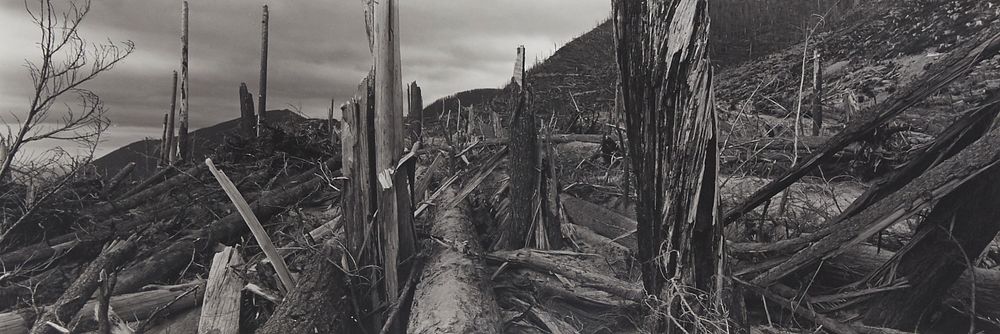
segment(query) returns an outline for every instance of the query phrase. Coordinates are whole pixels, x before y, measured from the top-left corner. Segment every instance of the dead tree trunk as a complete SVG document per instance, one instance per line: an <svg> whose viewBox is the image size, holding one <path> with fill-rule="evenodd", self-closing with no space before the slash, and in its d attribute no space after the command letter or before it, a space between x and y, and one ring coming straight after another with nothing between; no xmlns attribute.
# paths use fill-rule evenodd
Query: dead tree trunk
<svg viewBox="0 0 1000 334"><path fill-rule="evenodd" d="M157 167L161 167L165 166L169 164L169 158L167 153L168 149L167 136L168 138L168 126L169 114L165 112L163 119L163 129L160 143L159 156L157 163Z"/></svg>
<svg viewBox="0 0 1000 334"><path fill-rule="evenodd" d="M331 98L330 102L331 102L327 117L327 126L329 130L329 144L332 145L336 144L338 137L338 130L335 124L334 112L336 109L335 100Z"/></svg>
<svg viewBox="0 0 1000 334"><path fill-rule="evenodd" d="M545 127L544 140L540 143L544 146L539 158L541 165L538 182L539 218L534 240L539 249L561 249L563 245L561 223L562 216L560 210L558 177L555 167L554 153L551 141L551 127Z"/></svg>
<svg viewBox="0 0 1000 334"><path fill-rule="evenodd" d="M823 94L822 70L819 52L814 50L814 88L812 108L812 117L813 123L812 136L818 136L821 134L823 119L823 104L822 100Z"/></svg>
<svg viewBox="0 0 1000 334"><path fill-rule="evenodd" d="M637 210L639 253L645 290L666 303L656 314L672 314L676 321L669 321L662 316L653 319L652 332L678 332L704 329L694 315L682 313L681 297L694 305L690 311L705 316L720 301L722 252L721 227L716 223L717 197L717 143L711 69L707 53L709 20L707 1L664 0L641 2L615 0L613 5L617 54L630 157L638 188Z"/></svg>
<svg viewBox="0 0 1000 334"><path fill-rule="evenodd" d="M255 115L252 94L250 94L245 83L240 83L239 94L241 113L240 124L241 134L246 138L253 137L255 133L254 131L256 123L254 119Z"/></svg>
<svg viewBox="0 0 1000 334"><path fill-rule="evenodd" d="M537 199L536 195L538 186L538 154L537 127L534 113L528 102L529 94L524 71L525 51L524 46L518 47L513 78L512 77L510 104L512 108L510 112L510 145L509 170L511 181L509 198L510 204L510 214L507 222L507 227L502 230L501 239L503 248L511 250L518 249L528 246L529 235L535 211L534 203Z"/></svg>
<svg viewBox="0 0 1000 334"><path fill-rule="evenodd" d="M348 266L353 275L349 277L352 288L351 298L355 300L354 312L363 327L373 331L381 325L380 316L361 316L372 314L377 306L385 300L383 290L379 288L380 272L382 261L381 252L372 240L380 240L382 234L379 229L373 228L375 210L378 202L376 197L375 154L375 117L373 76L371 72L362 82L354 98L342 107L341 139L344 176L347 180L342 203L348 258Z"/></svg>
<svg viewBox="0 0 1000 334"><path fill-rule="evenodd" d="M264 4L262 18L261 43L260 71L259 82L259 96L257 120L257 136L261 136L263 125L266 119L267 106L266 102L267 92L267 68L268 46L268 6Z"/></svg>
<svg viewBox="0 0 1000 334"><path fill-rule="evenodd" d="M384 277L386 295L388 303L396 303L400 290L400 277L406 277L406 271L400 272L398 268L402 262L415 254L415 244L409 188L408 171L403 167L396 169L403 152L404 140L403 119L403 105L399 32L399 7L398 0L376 1L374 14L375 70L375 168L379 179L377 224L383 233Z"/></svg>
<svg viewBox="0 0 1000 334"><path fill-rule="evenodd" d="M961 186L938 203L918 229L914 238L901 254L895 269L888 278L904 277L909 287L888 292L874 299L864 315L864 321L870 325L910 331L927 322L940 308L941 302L947 291L959 278L963 271L973 267L978 256L994 239L1000 229L1000 206L995 202L1000 196L1000 167L993 168Z"/></svg>
<svg viewBox="0 0 1000 334"><path fill-rule="evenodd" d="M166 147L167 151L167 157L168 165L173 164L176 160L176 154L177 145L175 135L177 94L178 84L178 77L177 71L173 71L172 86L172 94L170 106L170 110L168 120L168 130Z"/></svg>
<svg viewBox="0 0 1000 334"><path fill-rule="evenodd" d="M479 254L481 250L477 242L469 242L469 254L453 248L437 246L431 251L415 293L407 333L499 333L499 314L492 290L489 286L485 265L479 257L470 254ZM445 240L460 242L475 239L475 230L466 212L467 206L464 202L436 213L430 233ZM455 196L455 189L446 189L439 203L449 203Z"/></svg>
<svg viewBox="0 0 1000 334"><path fill-rule="evenodd" d="M189 11L188 2L184 0L182 8L182 34L181 38L182 48L181 75L180 97L181 101L180 110L180 120L178 138L178 160L183 161L187 161L191 156L191 144L188 133L189 125L189 102L190 96L188 60L188 48L189 34L188 23Z"/></svg>
<svg viewBox="0 0 1000 334"><path fill-rule="evenodd" d="M409 116L412 118L416 117L417 121L414 125L414 141L423 141L423 130L424 126L423 111L423 103L421 89L414 80L408 87L408 98Z"/></svg>

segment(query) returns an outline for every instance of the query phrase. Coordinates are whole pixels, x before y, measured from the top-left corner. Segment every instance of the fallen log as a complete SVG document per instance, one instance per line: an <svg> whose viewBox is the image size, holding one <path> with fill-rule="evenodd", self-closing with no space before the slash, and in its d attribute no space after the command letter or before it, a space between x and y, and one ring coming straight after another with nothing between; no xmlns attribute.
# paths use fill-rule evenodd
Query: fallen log
<svg viewBox="0 0 1000 334"><path fill-rule="evenodd" d="M68 329L71 321L97 289L104 275L112 271L124 261L134 251L138 237L134 236L126 240L114 242L104 250L98 258L91 262L83 272L52 306L47 307L35 321L30 333L59 333L51 324L56 324Z"/></svg>
<svg viewBox="0 0 1000 334"><path fill-rule="evenodd" d="M872 108L877 112L869 112L848 125L846 129L834 136L815 152L766 186L758 190L749 198L736 207L727 212L722 220L724 225L728 225L765 202L810 172L814 167L831 158L839 151L861 138L873 132L877 127L922 101L953 81L970 73L979 62L996 54L1000 49L1000 28L988 27L954 50L938 62L940 70L926 73L919 79L881 103Z"/></svg>
<svg viewBox="0 0 1000 334"><path fill-rule="evenodd" d="M202 165L198 165L168 179L160 183L145 189L139 190L133 195L129 195L115 200L99 203L85 212L88 215L95 217L103 217L135 208L170 190L180 186L196 178L208 168Z"/></svg>
<svg viewBox="0 0 1000 334"><path fill-rule="evenodd" d="M637 224L635 220L623 215L619 214L604 207L570 195L562 194L560 200L570 221L574 224L586 227L603 236L613 240L633 251L637 251L637 240L636 236Z"/></svg>
<svg viewBox="0 0 1000 334"><path fill-rule="evenodd" d="M346 275L335 261L339 261L344 253L340 247L326 243L318 246L312 255L314 260L310 262L300 277L296 286L290 292L268 320L256 333L310 333L348 333L350 323L354 322L350 317L349 286L346 279Z"/></svg>
<svg viewBox="0 0 1000 334"><path fill-rule="evenodd" d="M237 212L233 212L220 220L190 233L144 260L124 270L120 276L116 289L117 293L124 293L137 291L144 285L159 279L164 279L176 275L189 261L192 255L203 253L222 240L244 234L249 231L241 215ZM309 181L298 184L288 184L280 190L275 190L263 195L251 205L254 214L260 221L266 221L284 211L287 206L307 198L316 193L326 182L323 178L314 177ZM312 175L314 171L310 171L306 174Z"/></svg>
<svg viewBox="0 0 1000 334"><path fill-rule="evenodd" d="M585 268L567 265L556 256L529 249L523 249L514 251L499 251L483 255L488 260L500 263L508 263L524 266L537 271L556 274L588 286L634 302L640 302L647 296L642 287L617 279L589 271Z"/></svg>
<svg viewBox="0 0 1000 334"><path fill-rule="evenodd" d="M473 254L478 254L481 249L476 239L472 224L466 212L466 202L462 202L455 206L436 213L430 232L431 235L448 243L463 244L468 252L450 247L438 247L430 252L414 294L407 333L500 333L499 322L499 313L493 292L488 285L485 266ZM455 195L455 190L450 188L444 191L443 202L449 202Z"/></svg>
<svg viewBox="0 0 1000 334"><path fill-rule="evenodd" d="M783 277L809 264L831 256L863 241L892 224L908 217L933 204L983 173L1000 163L1000 129L995 129L960 152L924 173L897 191L861 211L843 222L836 231L797 253L787 260L755 278L752 283L763 286L768 286Z"/></svg>
<svg viewBox="0 0 1000 334"><path fill-rule="evenodd" d="M968 312L975 301L975 312L978 316L990 319L1000 319L1000 290L1000 271L981 268L976 268L972 270L965 270L957 280L948 288L943 300L943 304L963 312ZM825 261L821 267L816 277L822 280L823 285L832 286L844 286L855 283L863 279L869 274L879 269L896 254L868 245L861 245L850 248L842 254ZM971 290L975 285L975 293Z"/></svg>
<svg viewBox="0 0 1000 334"><path fill-rule="evenodd" d="M204 281L196 281L188 284L116 296L111 298L111 306L122 319L146 319L154 312L166 305L171 305L167 308L160 311L172 313L188 309L198 305L202 301L204 286ZM25 309L6 313L0 313L0 333L9 334L27 334L33 321L36 316L33 309ZM92 310L97 304L97 300L90 300L81 308L85 310ZM96 329L96 322L89 326L82 322L80 327ZM192 293L188 293L189 289L194 289Z"/></svg>

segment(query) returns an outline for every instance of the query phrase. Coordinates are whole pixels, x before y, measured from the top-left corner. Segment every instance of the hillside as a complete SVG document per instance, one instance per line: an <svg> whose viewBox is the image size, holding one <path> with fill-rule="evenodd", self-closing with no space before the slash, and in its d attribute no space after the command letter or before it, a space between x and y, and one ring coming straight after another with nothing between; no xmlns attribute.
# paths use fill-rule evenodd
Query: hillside
<svg viewBox="0 0 1000 334"><path fill-rule="evenodd" d="M135 170L128 179L133 180L142 180L156 172L160 148L161 140L147 138L124 146L97 159L92 163L100 175L111 177L126 165L132 162L136 163ZM192 156L194 161L200 161L216 150L221 144L233 139L238 136L239 119L234 119L193 131L190 134L193 144ZM300 115L289 110L273 110L268 113L267 123L273 126L298 124L307 120Z"/></svg>

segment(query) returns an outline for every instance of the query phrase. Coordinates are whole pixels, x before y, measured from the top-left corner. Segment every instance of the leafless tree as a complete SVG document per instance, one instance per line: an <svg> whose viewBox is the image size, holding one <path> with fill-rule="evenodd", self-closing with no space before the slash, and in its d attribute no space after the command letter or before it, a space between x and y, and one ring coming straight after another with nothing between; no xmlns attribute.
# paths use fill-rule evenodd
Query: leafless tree
<svg viewBox="0 0 1000 334"><path fill-rule="evenodd" d="M1 154L0 180L5 180L12 175L14 161L26 144L43 140L66 140L94 146L100 135L109 124L105 115L106 110L99 96L82 86L109 70L133 52L134 44L130 41L116 43L109 41L102 43L91 43L82 38L79 33L80 25L90 10L90 0L71 1L55 6L51 0L25 1L26 10L40 31L40 58L34 61L28 60L26 66L32 81L32 95L27 112L12 113L15 122L4 122L18 124L18 128L7 127L6 134L0 137L0 145L7 154ZM60 108L62 112L58 120L51 118L60 112ZM72 105L65 100L77 100Z"/></svg>

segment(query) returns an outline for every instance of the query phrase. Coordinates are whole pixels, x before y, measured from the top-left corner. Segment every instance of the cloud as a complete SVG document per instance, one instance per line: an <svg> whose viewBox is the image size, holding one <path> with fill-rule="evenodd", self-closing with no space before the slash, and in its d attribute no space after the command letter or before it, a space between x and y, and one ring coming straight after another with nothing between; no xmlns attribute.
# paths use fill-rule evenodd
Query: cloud
<svg viewBox="0 0 1000 334"><path fill-rule="evenodd" d="M608 0L518 0L482 1L421 0L401 2L401 50L403 58L403 80L419 82L428 101L466 89L501 86L510 75L515 46L525 44L529 60L550 55L556 47L589 30L609 15ZM342 102L354 93L358 82L372 65L363 23L361 0L333 1L274 1L270 5L268 109L296 106L309 116L324 117L331 97ZM88 85L106 101L114 125L101 152L132 141L159 135L163 113L170 109L171 73L180 67L180 0L93 0L91 11L83 25L83 36L94 41L135 41L137 51L115 69ZM244 81L254 94L258 91L261 7L256 3L237 0L191 0L190 5L190 41L191 123L196 129L238 116L237 88ZM8 49L0 51L0 62L6 65L0 71L0 113L23 112L31 85L22 65L37 52L34 39L38 35L20 1L0 2L0 19L6 23L0 35Z"/></svg>

